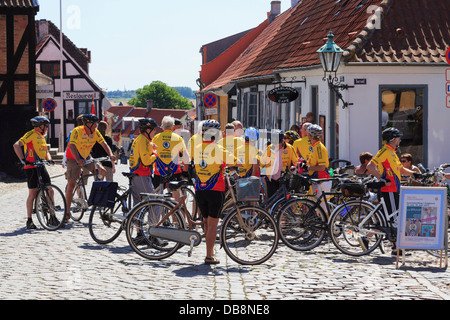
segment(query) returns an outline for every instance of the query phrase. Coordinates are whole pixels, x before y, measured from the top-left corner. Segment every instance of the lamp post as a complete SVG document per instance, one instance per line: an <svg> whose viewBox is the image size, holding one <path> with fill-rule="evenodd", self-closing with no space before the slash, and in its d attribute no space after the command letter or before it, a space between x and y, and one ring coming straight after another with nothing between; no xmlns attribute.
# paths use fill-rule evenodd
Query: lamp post
<svg viewBox="0 0 450 320"><path fill-rule="evenodd" d="M344 109L350 105L354 105L353 104L345 102L342 95L339 90L347 90L352 87L345 84L341 83L337 77L337 71L341 62L344 52L334 41L334 36L330 30L327 43L317 51L321 62L324 73L323 81L327 81L329 88L335 92L338 97L343 103L343 107Z"/></svg>

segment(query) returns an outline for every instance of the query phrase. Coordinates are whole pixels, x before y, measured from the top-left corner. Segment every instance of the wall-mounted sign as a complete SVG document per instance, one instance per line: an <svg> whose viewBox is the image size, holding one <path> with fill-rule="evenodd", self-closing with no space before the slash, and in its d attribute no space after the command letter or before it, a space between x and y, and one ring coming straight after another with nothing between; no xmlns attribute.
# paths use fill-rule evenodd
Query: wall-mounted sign
<svg viewBox="0 0 450 320"><path fill-rule="evenodd" d="M354 79L354 84L357 85L365 85L367 84L367 80L366 78L363 78L359 79Z"/></svg>
<svg viewBox="0 0 450 320"><path fill-rule="evenodd" d="M45 99L50 97L54 97L54 90L53 85L48 85L44 86L37 86L36 91L36 98L39 99Z"/></svg>
<svg viewBox="0 0 450 320"><path fill-rule="evenodd" d="M296 100L299 96L299 92L294 88L288 87L279 87L272 89L268 94L268 98L272 101L278 103L289 103Z"/></svg>
<svg viewBox="0 0 450 320"><path fill-rule="evenodd" d="M96 99L96 100L100 99L100 93L98 92L64 92L64 100L89 100Z"/></svg>

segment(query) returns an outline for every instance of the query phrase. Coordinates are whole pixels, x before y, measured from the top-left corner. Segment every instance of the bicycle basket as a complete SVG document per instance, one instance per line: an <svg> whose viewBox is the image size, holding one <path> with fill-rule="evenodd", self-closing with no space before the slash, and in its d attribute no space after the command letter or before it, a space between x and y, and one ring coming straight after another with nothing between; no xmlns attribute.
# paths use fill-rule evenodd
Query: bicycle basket
<svg viewBox="0 0 450 320"><path fill-rule="evenodd" d="M341 189L344 196L351 197L360 197L365 195L366 191L364 184L356 182L345 182L341 184Z"/></svg>
<svg viewBox="0 0 450 320"><path fill-rule="evenodd" d="M238 201L244 201L242 202L251 201L259 201L260 197L261 181L259 177L251 177L247 178L238 179L236 183L236 197Z"/></svg>
<svg viewBox="0 0 450 320"><path fill-rule="evenodd" d="M103 207L112 208L114 207L115 199L118 187L118 183L114 182L98 181L93 182L91 192L88 201L88 205L91 206L93 205L99 207Z"/></svg>

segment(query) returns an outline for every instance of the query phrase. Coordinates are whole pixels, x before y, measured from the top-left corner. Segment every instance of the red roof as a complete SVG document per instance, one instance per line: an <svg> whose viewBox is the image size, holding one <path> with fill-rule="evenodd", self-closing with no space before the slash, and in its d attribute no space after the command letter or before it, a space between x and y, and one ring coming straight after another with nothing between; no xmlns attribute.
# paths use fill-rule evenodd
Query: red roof
<svg viewBox="0 0 450 320"><path fill-rule="evenodd" d="M450 19L450 10L448 10L448 0L314 0L301 0L295 7L278 16L248 47L230 66L221 76L204 90L220 88L231 81L257 77L271 76L278 70L301 68L321 65L316 51L326 43L328 32L332 30L336 44L345 50L344 59L348 62L445 63L445 51L450 45L450 32L448 26ZM378 19L373 24L371 18L374 14Z"/></svg>

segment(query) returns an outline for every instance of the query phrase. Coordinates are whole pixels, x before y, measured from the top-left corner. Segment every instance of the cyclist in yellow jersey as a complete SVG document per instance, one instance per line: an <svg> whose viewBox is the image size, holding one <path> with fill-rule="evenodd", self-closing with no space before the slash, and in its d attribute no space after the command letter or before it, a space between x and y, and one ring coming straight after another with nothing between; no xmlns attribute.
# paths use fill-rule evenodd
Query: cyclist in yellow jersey
<svg viewBox="0 0 450 320"><path fill-rule="evenodd" d="M158 134L153 138L153 142L157 147L157 158L154 164L154 179L153 184L155 188L159 186L161 182L161 177L168 175L170 171L173 175L173 180L179 181L182 179L181 174L183 170L186 174L189 163L189 156L184 141L181 136L178 135L173 132L174 128L175 120L172 116L167 116L162 119L162 126L163 132ZM173 192L174 197L177 201L179 198L179 192Z"/></svg>
<svg viewBox="0 0 450 320"><path fill-rule="evenodd" d="M400 145L402 134L397 128L389 128L383 131L383 141L387 141L372 159L367 166L368 173L379 179L381 179L386 182L386 186L380 190L382 194L385 198L387 207L390 213L398 208L401 179L401 175L414 175L413 171L408 169L403 166L396 153Z"/></svg>
<svg viewBox="0 0 450 320"><path fill-rule="evenodd" d="M216 238L219 215L223 205L225 186L225 179L223 173L225 166L224 159L232 155L214 141L220 136L220 124L214 120L208 120L203 122L202 129L202 134L203 142L194 148L194 152L191 156L195 164L195 173L196 177L195 181L196 197L197 203L203 217L206 243L206 253L205 264L218 264L219 262L214 256L214 246ZM234 161L237 167L237 158Z"/></svg>
<svg viewBox="0 0 450 320"><path fill-rule="evenodd" d="M225 126L225 130L223 133L223 138L218 141L217 144L218 144L231 153L235 158L237 155L237 149L242 146L243 146L245 142L244 139L237 135L240 131L239 126L237 129L233 123L229 123ZM230 158L228 159L224 159L224 160L227 164L232 163L233 159L234 158Z"/></svg>
<svg viewBox="0 0 450 320"><path fill-rule="evenodd" d="M66 164L67 169L66 173L67 185L65 194L66 198L67 208L70 208L73 196L73 191L76 185L76 182L79 177L82 168L94 173L95 173L96 166L94 162L86 165L86 162L94 145L98 142L105 150L112 161L115 161L115 157L112 152L112 151L97 128L99 119L96 115L90 114L84 114L81 119L83 125L76 128L71 132L69 146L66 152L67 159ZM106 176L106 171L101 164L98 164L99 174Z"/></svg>
<svg viewBox="0 0 450 320"><path fill-rule="evenodd" d="M45 136L47 133L50 122L46 117L38 116L31 119L33 129L27 133L13 145L14 150L17 156L24 166L29 191L26 203L27 215L26 229L37 229L32 220L32 216L34 200L37 194L39 185L37 168L28 164L38 161L49 161L50 163L54 163L48 150ZM51 184L51 179L45 167L41 167L41 173L44 184ZM50 196L53 196L53 190L50 190ZM56 220L54 224L59 224Z"/></svg>
<svg viewBox="0 0 450 320"><path fill-rule="evenodd" d="M198 124L197 129L197 133L191 136L190 140L189 138L188 147L189 153L191 156L194 152L194 148L198 145L202 143L202 133L201 135L202 130L202 126L204 121L200 121Z"/></svg>
<svg viewBox="0 0 450 320"><path fill-rule="evenodd" d="M382 138L385 143L383 146L372 159L367 166L367 172L387 184L381 190L381 195L384 199L386 204L387 214L390 214L399 208L400 183L402 175L415 175L414 171L408 169L403 166L396 153L400 146L401 138L403 135L398 129L391 127L384 130L382 134ZM392 255L397 255L396 245L394 242L393 247Z"/></svg>
<svg viewBox="0 0 450 320"><path fill-rule="evenodd" d="M140 134L133 142L129 159L130 168L130 172L137 175L132 180L132 189L133 203L136 204L140 201L140 193L152 193L154 190L151 177L153 164L157 157L153 146L152 139L155 134L154 129L158 127L156 121L150 118L139 119L139 124Z"/></svg>
<svg viewBox="0 0 450 320"><path fill-rule="evenodd" d="M245 144L237 148L237 159L243 164L239 169L239 176L242 178L247 178L251 176L260 177L260 167L259 169L260 158L259 151L255 145L259 138L259 133L257 129L251 127L245 130Z"/></svg>
<svg viewBox="0 0 450 320"><path fill-rule="evenodd" d="M311 123L304 123L302 126L302 138L299 139L294 142L293 147L297 155L306 161L307 161L311 152L312 148L311 142L307 134L307 131L308 127L312 125Z"/></svg>

